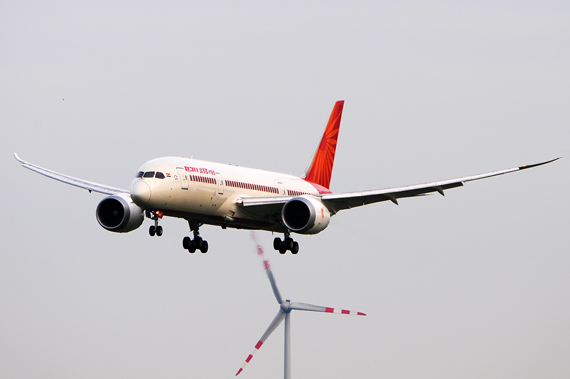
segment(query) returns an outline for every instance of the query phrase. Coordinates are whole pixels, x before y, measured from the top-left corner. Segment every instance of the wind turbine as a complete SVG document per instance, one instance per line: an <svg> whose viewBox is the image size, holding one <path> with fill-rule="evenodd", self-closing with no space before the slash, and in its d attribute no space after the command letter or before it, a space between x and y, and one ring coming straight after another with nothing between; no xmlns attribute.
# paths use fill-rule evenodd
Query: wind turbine
<svg viewBox="0 0 570 379"><path fill-rule="evenodd" d="M290 331L290 314L292 310L298 310L319 312L335 313L366 316L361 312L357 312L346 310L295 302L288 300L283 300L278 289L275 279L271 270L269 262L265 257L263 248L258 242L255 233L252 231L252 237L257 247L257 254L262 258L264 267L276 299L280 307L277 314L265 332L255 346L254 351L246 358L245 362L236 374L236 376L240 374L273 331L278 327L283 320L285 320L285 326L284 337L285 341L284 346L284 379L291 379Z"/></svg>

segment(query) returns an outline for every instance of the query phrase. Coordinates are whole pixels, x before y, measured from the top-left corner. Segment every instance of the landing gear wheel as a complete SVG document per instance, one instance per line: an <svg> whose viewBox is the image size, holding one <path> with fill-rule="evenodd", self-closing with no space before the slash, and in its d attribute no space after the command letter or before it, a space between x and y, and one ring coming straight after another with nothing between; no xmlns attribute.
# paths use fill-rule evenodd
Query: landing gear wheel
<svg viewBox="0 0 570 379"><path fill-rule="evenodd" d="M274 251L275 250L280 250L281 246L282 246L282 242L280 238L278 237L276 237L273 242Z"/></svg>
<svg viewBox="0 0 570 379"><path fill-rule="evenodd" d="M277 237L274 239L273 244L274 249L279 251L280 254L284 254L288 249L293 254L297 254L299 251L299 244L290 237L290 232L286 230L285 235L283 240Z"/></svg>
<svg viewBox="0 0 570 379"><path fill-rule="evenodd" d="M199 236L199 228L202 224L196 221L188 220L190 231L193 232L193 239L187 236L183 238L183 247L189 251L190 253L194 253L196 250L200 250L202 253L206 253L208 250L208 243Z"/></svg>
<svg viewBox="0 0 570 379"><path fill-rule="evenodd" d="M145 211L145 216L150 219L154 221L154 225L151 225L149 229L149 234L151 237L156 235L160 237L163 233L163 227L158 224L160 219L164 218L163 217L163 212L159 211L147 211L149 210Z"/></svg>
<svg viewBox="0 0 570 379"><path fill-rule="evenodd" d="M193 242L195 247L200 250L202 249L204 241L203 240L201 237L196 237Z"/></svg>
<svg viewBox="0 0 570 379"><path fill-rule="evenodd" d="M298 242L294 241L293 244L293 248L291 249L291 253L293 254L297 254L299 251L299 246Z"/></svg>

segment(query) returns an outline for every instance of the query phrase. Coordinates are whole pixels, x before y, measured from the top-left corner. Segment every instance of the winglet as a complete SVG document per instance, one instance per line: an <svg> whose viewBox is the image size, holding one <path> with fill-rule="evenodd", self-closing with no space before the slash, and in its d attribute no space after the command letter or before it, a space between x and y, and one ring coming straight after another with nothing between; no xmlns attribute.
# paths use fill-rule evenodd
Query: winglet
<svg viewBox="0 0 570 379"><path fill-rule="evenodd" d="M563 157L557 157L559 158L551 159L551 160L539 163L527 165L521 166L520 165L519 170L522 170L539 166L547 164L553 162L562 158Z"/></svg>
<svg viewBox="0 0 570 379"><path fill-rule="evenodd" d="M27 163L21 159L17 154L15 151L14 154L15 159L19 161L20 163L25 164Z"/></svg>
<svg viewBox="0 0 570 379"><path fill-rule="evenodd" d="M306 171L304 180L314 183L329 190L337 143L344 101L342 100L336 102L327 125L323 134L320 142Z"/></svg>

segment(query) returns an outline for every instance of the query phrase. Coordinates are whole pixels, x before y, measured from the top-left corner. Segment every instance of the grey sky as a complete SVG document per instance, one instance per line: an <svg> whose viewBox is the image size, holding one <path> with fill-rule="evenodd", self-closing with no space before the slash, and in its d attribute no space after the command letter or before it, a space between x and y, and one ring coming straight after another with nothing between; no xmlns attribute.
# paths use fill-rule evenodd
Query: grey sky
<svg viewBox="0 0 570 379"><path fill-rule="evenodd" d="M336 99L346 100L332 183L333 192L391 187L470 175L566 156L561 161L536 169L472 183L440 195L369 206L339 213L321 235L296 237L302 247L298 257L271 252L271 233L258 234L268 252L282 295L292 300L367 312L367 318L297 312L292 317L292 377L427 378L567 378L570 373L570 310L569 201L570 5L563 1L407 2L217 2L66 2L4 1L0 3L0 142L3 166L0 227L4 242L0 256L0 376L10 378L233 377L278 309L248 233L205 226L200 232L210 243L209 253L190 255L182 249L181 238L188 233L184 220L166 219L162 238L148 237L148 220L140 229L124 235L107 232L98 225L93 212L102 196L59 183L23 169L11 156L15 150L23 159L67 174L126 189L142 163L158 156L179 155L302 175ZM240 378L282 377L283 327L272 335Z"/></svg>

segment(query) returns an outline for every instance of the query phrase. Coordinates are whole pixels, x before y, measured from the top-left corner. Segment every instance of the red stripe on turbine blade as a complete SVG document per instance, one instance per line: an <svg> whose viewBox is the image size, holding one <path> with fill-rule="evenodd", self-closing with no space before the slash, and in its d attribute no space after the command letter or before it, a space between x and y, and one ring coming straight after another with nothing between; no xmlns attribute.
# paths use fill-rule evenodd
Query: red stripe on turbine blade
<svg viewBox="0 0 570 379"><path fill-rule="evenodd" d="M243 370L241 367L236 374L235 376L238 376Z"/></svg>
<svg viewBox="0 0 570 379"><path fill-rule="evenodd" d="M269 269L270 269L270 265L269 261L265 260L264 261L264 266L266 270Z"/></svg>
<svg viewBox="0 0 570 379"><path fill-rule="evenodd" d="M341 313L344 314L349 314L352 313L348 310L342 310Z"/></svg>
<svg viewBox="0 0 570 379"><path fill-rule="evenodd" d="M253 357L253 355L251 354L246 358L246 361L248 364Z"/></svg>
<svg viewBox="0 0 570 379"><path fill-rule="evenodd" d="M325 311L325 312L334 313L334 309L333 308L329 308L327 307Z"/></svg>
<svg viewBox="0 0 570 379"><path fill-rule="evenodd" d="M357 316L358 315L366 316L366 314L361 312L357 312Z"/></svg>
<svg viewBox="0 0 570 379"><path fill-rule="evenodd" d="M257 341L259 342L255 345L255 349L259 349L263 344L263 342L261 341Z"/></svg>

